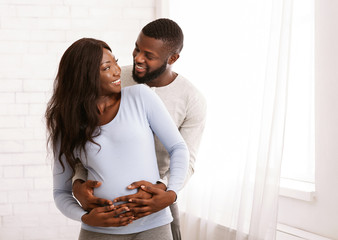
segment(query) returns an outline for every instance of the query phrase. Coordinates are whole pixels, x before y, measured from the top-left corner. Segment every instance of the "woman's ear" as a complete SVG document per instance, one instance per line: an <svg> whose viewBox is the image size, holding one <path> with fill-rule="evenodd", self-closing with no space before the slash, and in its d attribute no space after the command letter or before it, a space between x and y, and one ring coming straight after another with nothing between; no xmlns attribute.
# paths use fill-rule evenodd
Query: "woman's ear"
<svg viewBox="0 0 338 240"><path fill-rule="evenodd" d="M171 65L176 62L176 60L180 57L179 53L175 53L173 54L169 57L168 64Z"/></svg>

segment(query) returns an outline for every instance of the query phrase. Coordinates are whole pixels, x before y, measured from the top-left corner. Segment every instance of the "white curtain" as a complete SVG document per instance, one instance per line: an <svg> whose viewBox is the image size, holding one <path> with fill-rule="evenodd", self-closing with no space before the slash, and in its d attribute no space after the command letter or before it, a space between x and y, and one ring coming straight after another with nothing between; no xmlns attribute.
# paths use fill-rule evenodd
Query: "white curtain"
<svg viewBox="0 0 338 240"><path fill-rule="evenodd" d="M174 0L170 2L170 17L178 22L185 34L185 45L180 59L175 65L175 70L189 78L204 94L208 103L207 123L196 165L195 174L179 196L179 205L182 217L181 221L183 240L222 239L258 239L274 240L275 236L278 202L279 183L282 157L286 109L289 60L290 30L292 22L292 0L252 0L224 1L210 0L206 1Z"/></svg>

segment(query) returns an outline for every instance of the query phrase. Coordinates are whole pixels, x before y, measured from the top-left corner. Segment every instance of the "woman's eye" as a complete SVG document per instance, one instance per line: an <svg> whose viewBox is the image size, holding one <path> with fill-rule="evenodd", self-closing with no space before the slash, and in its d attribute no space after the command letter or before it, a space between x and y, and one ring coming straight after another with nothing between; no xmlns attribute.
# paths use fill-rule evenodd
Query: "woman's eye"
<svg viewBox="0 0 338 240"><path fill-rule="evenodd" d="M110 66L106 67L105 66L104 71L111 69L110 68Z"/></svg>
<svg viewBox="0 0 338 240"><path fill-rule="evenodd" d="M117 63L119 59L115 59L116 64Z"/></svg>

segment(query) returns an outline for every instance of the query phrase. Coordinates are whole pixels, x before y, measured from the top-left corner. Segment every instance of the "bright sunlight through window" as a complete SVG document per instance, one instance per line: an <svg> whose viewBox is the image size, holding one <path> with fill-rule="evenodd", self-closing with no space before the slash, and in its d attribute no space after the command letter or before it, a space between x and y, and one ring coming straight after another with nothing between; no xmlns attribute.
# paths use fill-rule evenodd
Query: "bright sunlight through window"
<svg viewBox="0 0 338 240"><path fill-rule="evenodd" d="M187 1L171 0L170 5L170 17L176 20L182 28L185 34L185 44L179 60L175 65L175 70L190 79L204 94L208 102L208 128L203 139L204 143L199 155L199 159L218 158L221 169L224 162L238 164L241 158L245 158L243 147L246 143L247 133L250 125L250 102L262 100L257 93L261 87L264 78L267 52L266 47L269 42L269 27L266 23L270 18L265 9L270 4L268 0L254 1ZM308 182L314 182L314 2L309 0L293 0L289 61L288 96L282 169L281 176L285 178ZM256 92L253 96L252 92Z"/></svg>

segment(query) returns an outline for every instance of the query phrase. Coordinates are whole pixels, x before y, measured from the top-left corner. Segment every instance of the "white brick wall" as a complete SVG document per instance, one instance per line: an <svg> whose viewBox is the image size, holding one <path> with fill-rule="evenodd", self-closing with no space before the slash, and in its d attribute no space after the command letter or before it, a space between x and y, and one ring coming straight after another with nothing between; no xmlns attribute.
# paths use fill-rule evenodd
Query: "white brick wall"
<svg viewBox="0 0 338 240"><path fill-rule="evenodd" d="M0 0L0 239L18 240L35 239L51 240L76 239L79 231L79 223L68 219L57 210L52 199L52 181L50 161L45 148L46 141L45 137L44 114L46 104L49 98L58 63L62 54L71 43L82 37L92 37L104 40L111 46L121 65L131 64L131 53L137 36L142 26L155 18L157 0L95 0Z"/></svg>

